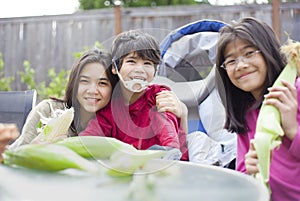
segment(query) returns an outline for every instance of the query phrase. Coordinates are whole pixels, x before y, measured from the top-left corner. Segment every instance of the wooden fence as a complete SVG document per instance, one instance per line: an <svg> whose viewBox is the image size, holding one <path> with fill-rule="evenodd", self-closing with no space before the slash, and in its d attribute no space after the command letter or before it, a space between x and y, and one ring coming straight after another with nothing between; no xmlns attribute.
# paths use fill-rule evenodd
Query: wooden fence
<svg viewBox="0 0 300 201"><path fill-rule="evenodd" d="M106 49L110 47L115 31L114 11L112 7L111 9L83 11L68 15L43 16L35 17L9 18L0 19L0 51L3 55L5 76L15 76L15 81L13 84L13 89L18 90L22 89L19 76L16 72L23 71L23 61L28 60L36 72L36 83L47 80L47 72L49 68L54 67L57 71L70 69L74 60L74 53L83 51L85 47L93 47L96 41L100 42ZM250 5L228 6L200 6L179 6L165 7L143 8L127 8L122 9L122 30L137 29L142 29L154 35L158 40L162 40L171 30L191 22L203 19L211 19L218 20L229 23L234 20L238 20L243 17L250 16L262 19L272 26L272 5ZM293 39L300 41L300 3L280 4L281 36L281 40L286 41L284 31L288 32Z"/></svg>

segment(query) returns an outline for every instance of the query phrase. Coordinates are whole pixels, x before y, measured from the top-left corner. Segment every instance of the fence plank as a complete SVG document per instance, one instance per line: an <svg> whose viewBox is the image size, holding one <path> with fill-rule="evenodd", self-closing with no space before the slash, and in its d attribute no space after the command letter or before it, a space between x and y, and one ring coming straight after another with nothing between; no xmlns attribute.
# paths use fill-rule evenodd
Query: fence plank
<svg viewBox="0 0 300 201"><path fill-rule="evenodd" d="M48 80L47 71L53 66L57 71L70 69L75 59L72 53L83 51L85 47L92 47L96 41L100 42L104 48L109 49L115 33L114 28L115 27L114 10L111 8L98 10L82 11L67 15L62 15L29 17L7 18L0 19L0 52L2 52L5 65L5 74L8 76L15 76L15 81L12 87L15 90L23 90L18 76L17 71L23 71L23 61L27 59L36 71L36 83ZM211 19L223 21L229 23L234 20L238 20L243 17L252 16L263 20L270 25L272 25L272 9L271 5L252 5L226 6L209 6L205 5L189 6L171 6L148 8L123 8L121 13L122 17L122 26L123 30L136 29L142 29L148 32L154 36L160 41L172 30L188 23L202 19ZM282 41L287 40L284 31L288 32L293 39L300 41L300 3L282 3L280 6L281 34Z"/></svg>

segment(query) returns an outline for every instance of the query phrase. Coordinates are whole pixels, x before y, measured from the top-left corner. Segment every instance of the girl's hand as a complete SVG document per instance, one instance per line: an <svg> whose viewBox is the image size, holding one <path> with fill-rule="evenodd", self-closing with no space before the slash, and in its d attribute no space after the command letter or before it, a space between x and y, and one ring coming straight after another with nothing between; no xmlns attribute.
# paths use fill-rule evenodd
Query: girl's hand
<svg viewBox="0 0 300 201"><path fill-rule="evenodd" d="M281 115L282 127L286 136L287 137L291 140L293 140L296 133L298 129L298 123L296 118L298 107L297 95L296 88L295 86L283 80L282 79L282 84L285 86L280 86L268 88L269 92L265 97L266 97L265 103L268 104L273 105L279 109Z"/></svg>
<svg viewBox="0 0 300 201"><path fill-rule="evenodd" d="M181 102L173 91L161 91L163 92L159 92L156 97L156 102L157 110L160 112L167 112L165 111L171 112L177 116L179 118L186 117L187 115L187 107Z"/></svg>
<svg viewBox="0 0 300 201"><path fill-rule="evenodd" d="M19 132L17 126L14 124L0 124L0 163L2 160L2 153L5 151L6 147L10 141L15 139L19 136Z"/></svg>
<svg viewBox="0 0 300 201"><path fill-rule="evenodd" d="M257 166L258 162L257 154L255 149L254 146L254 140L251 140L250 143L250 148L248 152L245 156L245 165L247 174L251 174L249 175L255 174L259 171Z"/></svg>

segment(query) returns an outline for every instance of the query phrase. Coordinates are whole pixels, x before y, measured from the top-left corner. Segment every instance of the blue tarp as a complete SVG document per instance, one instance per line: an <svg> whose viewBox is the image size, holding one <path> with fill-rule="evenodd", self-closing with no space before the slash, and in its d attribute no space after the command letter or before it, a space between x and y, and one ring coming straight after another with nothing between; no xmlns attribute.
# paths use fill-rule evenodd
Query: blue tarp
<svg viewBox="0 0 300 201"><path fill-rule="evenodd" d="M176 30L170 34L162 41L160 45L160 49L162 53L162 58L163 58L166 52L173 42L178 40L182 37L186 35L194 34L195 33L207 31L212 32L219 32L219 31L222 27L226 25L225 23L217 21L207 20L201 20L193 23L191 23L180 28Z"/></svg>

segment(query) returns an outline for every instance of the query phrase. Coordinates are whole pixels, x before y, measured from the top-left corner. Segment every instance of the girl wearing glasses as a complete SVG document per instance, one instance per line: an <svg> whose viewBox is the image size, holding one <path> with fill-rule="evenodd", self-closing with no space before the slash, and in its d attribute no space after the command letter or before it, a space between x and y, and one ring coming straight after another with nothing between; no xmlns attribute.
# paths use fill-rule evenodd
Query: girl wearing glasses
<svg viewBox="0 0 300 201"><path fill-rule="evenodd" d="M254 148L252 140L255 134L256 123L260 108L265 97L267 98L266 104L273 105L279 109L282 121L282 127L285 133L280 148L273 150L271 159L270 176L269 184L272 192L271 197L271 201L281 201L300 200L300 110L299 106L300 96L300 81L297 77L294 86L282 80L283 87L271 87L286 64L286 59L280 52L280 45L272 29L265 23L253 18L244 18L238 23L231 26L224 27L221 31L218 45L216 62L217 68L216 79L219 92L223 103L226 109L227 117L225 127L230 131L238 133L236 170L250 174L254 174L258 172L257 165L258 161L256 152Z"/></svg>

